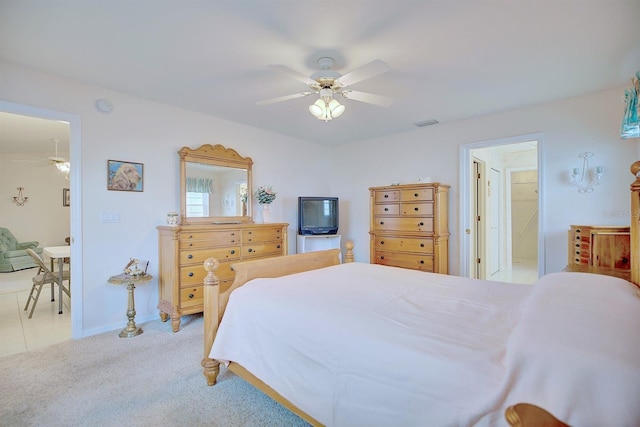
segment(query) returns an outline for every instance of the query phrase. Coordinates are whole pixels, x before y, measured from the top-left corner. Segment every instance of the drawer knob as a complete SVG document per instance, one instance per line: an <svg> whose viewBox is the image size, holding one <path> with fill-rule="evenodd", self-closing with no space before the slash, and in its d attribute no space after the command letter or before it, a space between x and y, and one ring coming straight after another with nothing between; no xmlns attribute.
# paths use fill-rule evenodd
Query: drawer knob
<svg viewBox="0 0 640 427"><path fill-rule="evenodd" d="M384 198L388 198L389 196L390 195L386 194L385 193Z"/></svg>
<svg viewBox="0 0 640 427"><path fill-rule="evenodd" d="M414 197L418 197L420 195L418 193L414 193Z"/></svg>
<svg viewBox="0 0 640 427"><path fill-rule="evenodd" d="M250 248L249 247L248 252L252 253L250 252L253 252L253 250L254 249Z"/></svg>
<svg viewBox="0 0 640 427"><path fill-rule="evenodd" d="M187 246L191 247L194 245L191 243Z"/></svg>
<svg viewBox="0 0 640 427"><path fill-rule="evenodd" d="M233 232L229 234L232 236L235 236L235 233Z"/></svg>
<svg viewBox="0 0 640 427"><path fill-rule="evenodd" d="M385 242L384 241L380 241L380 244L383 245L384 245Z"/></svg>
<svg viewBox="0 0 640 427"><path fill-rule="evenodd" d="M235 250L232 249L230 252L231 254L235 254Z"/></svg>
<svg viewBox="0 0 640 427"><path fill-rule="evenodd" d="M384 260L384 256L380 256L380 259L383 260Z"/></svg>
<svg viewBox="0 0 640 427"><path fill-rule="evenodd" d="M194 273L193 272L189 272L188 275L189 277L193 277Z"/></svg>
<svg viewBox="0 0 640 427"><path fill-rule="evenodd" d="M419 209L418 207L415 207L414 210L415 211L417 212Z"/></svg>
<svg viewBox="0 0 640 427"><path fill-rule="evenodd" d="M580 255L580 251L576 251L576 255Z"/></svg>
<svg viewBox="0 0 640 427"><path fill-rule="evenodd" d="M190 234L188 238L191 239L194 237L191 235Z"/></svg>
<svg viewBox="0 0 640 427"><path fill-rule="evenodd" d="M384 209L385 212L389 211L389 209L390 208L386 207Z"/></svg>
<svg viewBox="0 0 640 427"><path fill-rule="evenodd" d="M580 236L576 236L576 240L580 240Z"/></svg>
<svg viewBox="0 0 640 427"><path fill-rule="evenodd" d="M190 253L187 257L188 259L192 259L193 257L192 253L191 255Z"/></svg>
<svg viewBox="0 0 640 427"><path fill-rule="evenodd" d="M579 260L581 259L577 258L574 260L578 263L581 261Z"/></svg>
<svg viewBox="0 0 640 427"><path fill-rule="evenodd" d="M384 221L380 221L380 225L384 225Z"/></svg>
<svg viewBox="0 0 640 427"><path fill-rule="evenodd" d="M278 249L282 248L281 247L281 245L279 244L275 247Z"/></svg>
<svg viewBox="0 0 640 427"><path fill-rule="evenodd" d="M422 244L421 242L420 247L424 247L425 246L423 242Z"/></svg>
<svg viewBox="0 0 640 427"><path fill-rule="evenodd" d="M424 264L424 260L420 260L419 262L420 264Z"/></svg>
<svg viewBox="0 0 640 427"><path fill-rule="evenodd" d="M192 293L191 292L188 296L189 299L193 299L194 298L194 294Z"/></svg>
<svg viewBox="0 0 640 427"><path fill-rule="evenodd" d="M423 226L424 224L424 222L420 222L419 225L419 226Z"/></svg>
<svg viewBox="0 0 640 427"><path fill-rule="evenodd" d="M576 242L575 247L579 248L577 247L580 247L580 245L581 244L577 243Z"/></svg>

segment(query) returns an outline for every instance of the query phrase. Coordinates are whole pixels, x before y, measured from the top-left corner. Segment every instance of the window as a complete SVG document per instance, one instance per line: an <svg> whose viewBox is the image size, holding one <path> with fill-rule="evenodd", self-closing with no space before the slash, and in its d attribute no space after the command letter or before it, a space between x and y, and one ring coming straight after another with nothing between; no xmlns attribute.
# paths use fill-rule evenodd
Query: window
<svg viewBox="0 0 640 427"><path fill-rule="evenodd" d="M204 217L209 215L209 193L186 192L186 213L187 217Z"/></svg>

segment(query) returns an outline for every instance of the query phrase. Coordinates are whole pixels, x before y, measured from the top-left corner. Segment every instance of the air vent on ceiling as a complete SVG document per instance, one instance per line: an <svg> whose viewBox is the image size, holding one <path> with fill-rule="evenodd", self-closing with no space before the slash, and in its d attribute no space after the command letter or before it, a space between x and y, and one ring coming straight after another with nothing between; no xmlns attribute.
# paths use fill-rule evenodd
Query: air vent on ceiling
<svg viewBox="0 0 640 427"><path fill-rule="evenodd" d="M420 127L424 127L434 125L439 123L438 121L434 119L429 119L431 120L426 120L415 123L415 126Z"/></svg>

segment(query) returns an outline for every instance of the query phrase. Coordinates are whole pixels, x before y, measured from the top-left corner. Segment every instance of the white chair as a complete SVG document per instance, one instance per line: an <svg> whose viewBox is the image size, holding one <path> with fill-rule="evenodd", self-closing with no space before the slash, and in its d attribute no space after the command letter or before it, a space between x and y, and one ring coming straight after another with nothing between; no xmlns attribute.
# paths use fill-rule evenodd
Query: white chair
<svg viewBox="0 0 640 427"><path fill-rule="evenodd" d="M54 284L61 286L64 292L70 297L70 286L69 286L65 287L64 284L65 279L69 285L70 285L70 272L67 270L63 271L63 283L58 283L59 279L58 274L54 274L46 265L42 258L37 253L31 249L26 250L39 267L37 275L32 278L32 286L24 311L27 311L31 302L33 301L28 318L31 319L43 286L46 284L51 284L51 301L55 301L54 292Z"/></svg>

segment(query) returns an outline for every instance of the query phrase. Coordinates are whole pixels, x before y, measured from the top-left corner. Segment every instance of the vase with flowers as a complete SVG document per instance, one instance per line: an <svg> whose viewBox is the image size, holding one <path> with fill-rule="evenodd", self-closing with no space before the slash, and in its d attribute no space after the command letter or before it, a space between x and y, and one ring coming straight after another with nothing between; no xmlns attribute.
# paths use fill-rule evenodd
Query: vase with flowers
<svg viewBox="0 0 640 427"><path fill-rule="evenodd" d="M263 222L270 222L270 214L269 205L276 199L276 194L270 186L259 186L256 191L256 198L262 209Z"/></svg>

